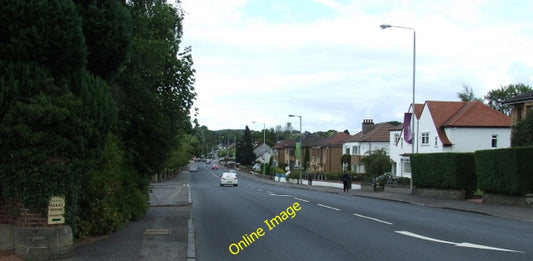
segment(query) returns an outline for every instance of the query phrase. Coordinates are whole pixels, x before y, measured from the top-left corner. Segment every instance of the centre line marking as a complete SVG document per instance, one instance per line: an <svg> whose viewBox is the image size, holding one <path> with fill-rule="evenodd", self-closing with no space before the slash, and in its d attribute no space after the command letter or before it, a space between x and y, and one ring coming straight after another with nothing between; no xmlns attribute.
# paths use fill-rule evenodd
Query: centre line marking
<svg viewBox="0 0 533 261"><path fill-rule="evenodd" d="M353 215L358 217L371 220L385 224L389 225L393 225L393 223L382 220L379 219L366 216L355 213Z"/></svg>
<svg viewBox="0 0 533 261"><path fill-rule="evenodd" d="M307 200L305 200L300 198L294 197L295 201L296 200L302 201L308 203L310 202Z"/></svg>
<svg viewBox="0 0 533 261"><path fill-rule="evenodd" d="M325 205L320 204L316 204L319 206L330 209L338 211L340 211L340 209Z"/></svg>

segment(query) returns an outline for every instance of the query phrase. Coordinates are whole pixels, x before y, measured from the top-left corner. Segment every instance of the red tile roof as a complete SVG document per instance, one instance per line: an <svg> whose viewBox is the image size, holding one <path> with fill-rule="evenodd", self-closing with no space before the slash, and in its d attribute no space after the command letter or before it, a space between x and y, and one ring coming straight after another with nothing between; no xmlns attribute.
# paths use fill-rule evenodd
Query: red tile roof
<svg viewBox="0 0 533 261"><path fill-rule="evenodd" d="M426 101L425 105L432 117L440 139L444 146L448 146L452 145L445 133L444 129L448 127L481 127L504 128L511 128L511 118L500 112L495 110L479 101L462 102L444 101Z"/></svg>
<svg viewBox="0 0 533 261"><path fill-rule="evenodd" d="M385 123L380 123L374 124L374 126L370 130L365 133L364 134L362 130L345 141L346 142L359 142L363 141L372 142L389 142L390 138L390 130L395 128L395 126L387 122Z"/></svg>

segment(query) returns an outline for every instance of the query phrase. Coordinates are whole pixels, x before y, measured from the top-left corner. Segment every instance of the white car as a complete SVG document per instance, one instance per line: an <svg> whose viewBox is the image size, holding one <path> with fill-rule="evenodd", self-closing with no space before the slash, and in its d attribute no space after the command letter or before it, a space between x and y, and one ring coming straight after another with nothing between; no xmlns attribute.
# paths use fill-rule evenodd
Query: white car
<svg viewBox="0 0 533 261"><path fill-rule="evenodd" d="M190 171L191 172L197 172L198 171L198 167L194 165L192 165L192 167L191 165L189 169Z"/></svg>
<svg viewBox="0 0 533 261"><path fill-rule="evenodd" d="M237 176L235 172L224 172L221 177L220 180L220 186L229 185L238 186L238 180Z"/></svg>

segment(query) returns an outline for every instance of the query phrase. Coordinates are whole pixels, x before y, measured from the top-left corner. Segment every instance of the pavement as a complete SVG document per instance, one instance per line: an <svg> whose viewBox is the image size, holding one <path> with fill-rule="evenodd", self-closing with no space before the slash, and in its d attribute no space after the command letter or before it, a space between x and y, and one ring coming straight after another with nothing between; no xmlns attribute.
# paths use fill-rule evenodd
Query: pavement
<svg viewBox="0 0 533 261"><path fill-rule="evenodd" d="M189 171L183 171L171 180L151 184L150 203L149 211L144 219L131 223L121 230L95 241L77 246L72 257L64 260L78 261L83 260L184 260L191 261L195 260L195 244L193 223L191 217L191 204L193 204L189 187ZM430 207L470 212L528 222L533 222L533 207L527 207L498 204L488 204L463 200L450 200L400 193L378 192L355 189L345 192L341 188L329 186L312 186L282 182L266 179L244 172L239 172L240 178L246 178L273 185L285 187L372 198Z"/></svg>
<svg viewBox="0 0 533 261"><path fill-rule="evenodd" d="M76 242L74 251L71 257L61 260L74 261L99 260L119 261L142 260L195 260L194 237L194 229L191 217L191 199L189 185L189 172L183 171L171 180L150 184L150 206L144 218L127 224L120 230L104 236Z"/></svg>

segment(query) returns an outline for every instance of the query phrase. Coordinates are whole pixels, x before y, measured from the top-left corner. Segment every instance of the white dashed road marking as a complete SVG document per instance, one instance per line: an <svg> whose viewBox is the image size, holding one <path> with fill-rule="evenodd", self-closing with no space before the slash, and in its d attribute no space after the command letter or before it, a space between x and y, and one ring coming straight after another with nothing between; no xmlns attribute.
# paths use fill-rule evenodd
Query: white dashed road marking
<svg viewBox="0 0 533 261"><path fill-rule="evenodd" d="M319 206L330 209L338 211L340 211L340 209L325 205L321 204L316 204Z"/></svg>
<svg viewBox="0 0 533 261"><path fill-rule="evenodd" d="M500 248L493 247L482 245L470 243L465 242L459 243L448 241L432 238L420 235L406 231L395 231L395 232L403 235L412 237L433 242L445 244L454 245L458 247L463 247L480 249L487 250L500 251L509 252L522 253L526 253L524 252L515 250Z"/></svg>
<svg viewBox="0 0 533 261"><path fill-rule="evenodd" d="M362 215L355 213L353 215L358 217L371 220L385 224L389 225L393 225L393 223L386 221L375 218L370 217Z"/></svg>

